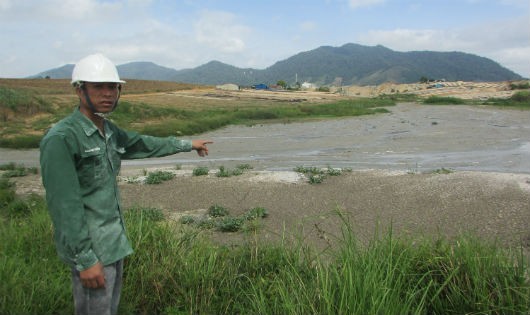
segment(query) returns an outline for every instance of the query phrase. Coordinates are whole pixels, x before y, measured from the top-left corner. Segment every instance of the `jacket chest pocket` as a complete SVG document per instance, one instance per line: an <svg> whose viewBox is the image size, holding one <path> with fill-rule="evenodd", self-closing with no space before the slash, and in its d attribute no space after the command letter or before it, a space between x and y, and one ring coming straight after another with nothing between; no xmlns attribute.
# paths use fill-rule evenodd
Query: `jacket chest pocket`
<svg viewBox="0 0 530 315"><path fill-rule="evenodd" d="M97 151L85 152L82 154L78 163L78 171L80 184L85 187L89 187L95 185L97 185L104 181L108 180L111 170L108 166L107 158L103 151L104 150L95 150Z"/></svg>

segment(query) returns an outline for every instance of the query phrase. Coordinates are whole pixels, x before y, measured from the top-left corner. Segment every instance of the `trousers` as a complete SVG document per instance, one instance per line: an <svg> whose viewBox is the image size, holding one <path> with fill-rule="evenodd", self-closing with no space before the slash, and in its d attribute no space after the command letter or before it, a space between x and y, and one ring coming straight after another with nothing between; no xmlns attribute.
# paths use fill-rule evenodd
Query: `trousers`
<svg viewBox="0 0 530 315"><path fill-rule="evenodd" d="M81 282L78 271L74 268L72 268L72 285L75 310L75 314L80 315L113 315L117 314L121 292L123 279L123 260L120 260L115 263L104 266L105 282L105 288L92 289L84 287Z"/></svg>

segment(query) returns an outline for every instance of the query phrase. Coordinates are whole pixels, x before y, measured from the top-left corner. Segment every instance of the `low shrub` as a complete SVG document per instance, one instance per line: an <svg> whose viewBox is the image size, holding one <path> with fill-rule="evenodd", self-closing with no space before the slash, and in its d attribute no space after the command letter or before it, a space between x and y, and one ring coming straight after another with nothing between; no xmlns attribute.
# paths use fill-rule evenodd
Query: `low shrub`
<svg viewBox="0 0 530 315"><path fill-rule="evenodd" d="M156 171L148 174L148 175L145 182L147 184L159 184L163 182L163 181L167 181L172 179L176 176L173 173L165 171Z"/></svg>
<svg viewBox="0 0 530 315"><path fill-rule="evenodd" d="M208 175L209 173L209 169L206 167L198 167L194 169L193 170L192 172L193 176L201 176Z"/></svg>
<svg viewBox="0 0 530 315"><path fill-rule="evenodd" d="M510 99L513 101L518 102L523 102L530 103L530 91L519 91L513 94Z"/></svg>
<svg viewBox="0 0 530 315"><path fill-rule="evenodd" d="M453 97L432 96L429 97L423 100L424 105L425 104L436 105L457 105L464 104L467 102L464 100L459 98Z"/></svg>
<svg viewBox="0 0 530 315"><path fill-rule="evenodd" d="M268 216L268 213L266 209L262 207L257 207L250 209L244 216L244 218L247 220L252 220L260 218L264 218Z"/></svg>
<svg viewBox="0 0 530 315"><path fill-rule="evenodd" d="M39 170L35 167L26 168L23 164L17 164L13 162L8 163L3 165L0 165L0 171L4 171L4 173L2 173L2 177L6 178L17 177L21 177L25 176L29 174L37 174Z"/></svg>
<svg viewBox="0 0 530 315"><path fill-rule="evenodd" d="M259 224L255 223L258 219L262 219L268 216L268 213L266 209L262 207L255 207L249 210L245 213L239 216L231 216L228 209L219 205L213 205L209 207L207 217L195 216L184 216L178 221L182 224L193 225L200 229L216 229L222 232L236 232L242 230L256 230Z"/></svg>
<svg viewBox="0 0 530 315"><path fill-rule="evenodd" d="M318 184L323 183L327 176L339 176L343 174L343 172L347 171L351 172L351 169L347 168L343 169L339 168L334 168L330 166L326 168L308 167L301 166L297 166L294 170L295 171L306 175L310 184Z"/></svg>
<svg viewBox="0 0 530 315"><path fill-rule="evenodd" d="M216 174L217 177L225 177L238 176L243 174L244 169L238 168L236 168L232 170L227 169L223 166L221 166Z"/></svg>
<svg viewBox="0 0 530 315"><path fill-rule="evenodd" d="M235 217L223 217L222 219L217 222L217 229L222 232L236 232L240 230L244 223L244 219L243 218Z"/></svg>
<svg viewBox="0 0 530 315"><path fill-rule="evenodd" d="M224 207L219 205L214 205L210 207L209 206L208 213L209 216L214 218L227 216L229 214L228 210Z"/></svg>
<svg viewBox="0 0 530 315"><path fill-rule="evenodd" d="M510 84L510 89L514 90L519 89L529 89L530 87L530 82L528 81L525 82L513 83Z"/></svg>
<svg viewBox="0 0 530 315"><path fill-rule="evenodd" d="M244 170L249 170L254 168L249 164L240 164L236 166L237 169Z"/></svg>

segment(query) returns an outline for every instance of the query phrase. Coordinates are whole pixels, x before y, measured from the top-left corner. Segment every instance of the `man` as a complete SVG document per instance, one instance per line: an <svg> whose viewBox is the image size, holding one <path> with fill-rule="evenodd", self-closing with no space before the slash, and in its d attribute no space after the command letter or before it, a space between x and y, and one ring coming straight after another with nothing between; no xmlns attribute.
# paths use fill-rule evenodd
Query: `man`
<svg viewBox="0 0 530 315"><path fill-rule="evenodd" d="M213 143L207 140L178 140L174 137L161 138L142 135L120 129L106 118L117 106L122 84L115 65L103 55L97 54L85 57L77 63L72 74L72 83L81 102L72 114L59 122L45 135L40 145L40 164L49 212L53 222L55 243L59 257L72 268L72 277L74 301L77 314L116 314L121 291L123 259L133 251L126 235L116 178L119 173L122 159L157 157L194 150L202 157L208 154L207 144Z"/></svg>

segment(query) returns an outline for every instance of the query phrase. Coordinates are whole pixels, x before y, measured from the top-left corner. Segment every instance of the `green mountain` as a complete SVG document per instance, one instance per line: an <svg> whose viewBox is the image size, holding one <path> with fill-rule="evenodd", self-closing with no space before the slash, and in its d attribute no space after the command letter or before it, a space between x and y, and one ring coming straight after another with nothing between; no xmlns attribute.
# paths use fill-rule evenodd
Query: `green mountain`
<svg viewBox="0 0 530 315"><path fill-rule="evenodd" d="M341 78L343 85L374 85L387 82L404 83L418 82L423 77L434 79L444 79L450 81L500 81L522 79L519 75L486 58L460 52L437 52L427 51L397 52L382 46L364 46L356 44L347 44L340 47L323 46L311 51L300 53L283 61L281 61L266 69L267 73L266 82L274 82L274 77L283 77L287 81L293 80L293 76L297 75L299 83L306 81L321 85L332 83L336 78Z"/></svg>
<svg viewBox="0 0 530 315"><path fill-rule="evenodd" d="M151 62L133 62L117 66L118 71L121 78L139 79L148 80L171 81L171 77L175 74L175 70L170 68L164 67Z"/></svg>
<svg viewBox="0 0 530 315"><path fill-rule="evenodd" d="M71 78L74 65L72 64L68 64L60 67L47 70L36 75L31 76L28 78L42 78L63 79Z"/></svg>
<svg viewBox="0 0 530 315"><path fill-rule="evenodd" d="M335 83L346 85L375 85L387 82L402 83L418 82L420 78L437 79L444 79L448 81L486 81L491 82L523 79L519 75L490 59L462 52L446 52L424 51L398 52L382 46L366 46L355 44L347 44L340 47L323 46L313 50L299 53L287 59L280 61L265 69L239 68L216 61L212 61L192 69L177 70L157 65L151 62L134 62L118 66L119 75L125 79L138 79L172 81L212 85L231 83L248 86L258 83L274 84L280 80L293 84L300 82L310 82L319 85L329 85ZM69 78L73 67L71 64L41 73L33 77Z"/></svg>

